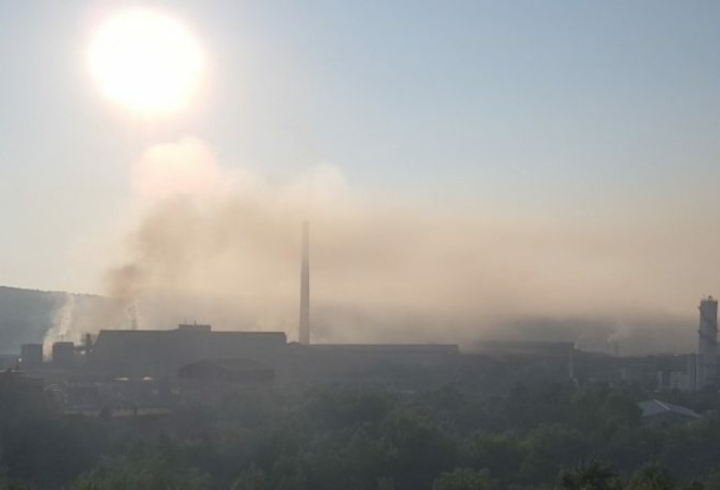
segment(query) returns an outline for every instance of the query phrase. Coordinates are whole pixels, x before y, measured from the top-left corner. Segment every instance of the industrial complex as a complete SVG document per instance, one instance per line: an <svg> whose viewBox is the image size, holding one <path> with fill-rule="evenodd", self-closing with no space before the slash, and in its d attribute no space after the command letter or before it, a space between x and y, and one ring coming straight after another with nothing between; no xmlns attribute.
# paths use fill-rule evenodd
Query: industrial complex
<svg viewBox="0 0 720 490"><path fill-rule="evenodd" d="M699 307L698 350L694 354L626 357L603 353L581 351L571 342L490 341L477 342L462 350L455 344L312 344L310 309L310 270L308 224L304 222L302 232L298 342L289 342L285 332L218 331L208 324L186 323L171 329L100 330L96 335L87 334L78 345L67 341L53 343L49 359L44 356L42 344L25 344L8 366L4 381L25 379L34 386L41 383L55 394L68 411L99 413L102 409L125 410L132 407L168 407L189 401L208 402L238 393L300 390L319 385L371 384L403 392L425 388L429 384L481 384L485 391L501 391L514 383L537 378L568 383L636 383L655 390L702 390L715 386L717 379L717 300L711 297L702 300Z"/></svg>

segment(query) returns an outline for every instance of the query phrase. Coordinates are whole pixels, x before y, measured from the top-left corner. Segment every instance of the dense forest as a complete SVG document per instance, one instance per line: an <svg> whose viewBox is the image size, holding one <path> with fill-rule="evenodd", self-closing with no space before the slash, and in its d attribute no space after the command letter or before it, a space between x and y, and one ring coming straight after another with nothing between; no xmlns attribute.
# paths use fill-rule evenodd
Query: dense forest
<svg viewBox="0 0 720 490"><path fill-rule="evenodd" d="M643 421L635 401L646 394L597 386L579 389L569 385L544 384L535 386L516 386L507 397L474 397L452 386L428 392L397 394L370 387L316 390L294 397L271 394L240 394L214 406L196 405L179 407L166 417L91 418L71 417L59 413L46 393L0 390L0 489L29 489L118 490L122 489L347 490L583 489L720 489L720 416L711 413L690 423L652 424ZM698 394L684 400L700 410L716 404L715 394Z"/></svg>

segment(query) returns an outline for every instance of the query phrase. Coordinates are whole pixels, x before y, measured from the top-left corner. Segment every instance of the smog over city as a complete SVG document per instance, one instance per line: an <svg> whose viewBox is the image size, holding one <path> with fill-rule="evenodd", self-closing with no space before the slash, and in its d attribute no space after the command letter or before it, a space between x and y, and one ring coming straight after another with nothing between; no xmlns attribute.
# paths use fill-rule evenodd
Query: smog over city
<svg viewBox="0 0 720 490"><path fill-rule="evenodd" d="M0 186L2 227L0 281L0 490L176 489L181 490L676 490L720 488L720 384L717 317L720 288L719 140L720 6L709 2L466 1L306 2L29 0L0 3Z"/></svg>

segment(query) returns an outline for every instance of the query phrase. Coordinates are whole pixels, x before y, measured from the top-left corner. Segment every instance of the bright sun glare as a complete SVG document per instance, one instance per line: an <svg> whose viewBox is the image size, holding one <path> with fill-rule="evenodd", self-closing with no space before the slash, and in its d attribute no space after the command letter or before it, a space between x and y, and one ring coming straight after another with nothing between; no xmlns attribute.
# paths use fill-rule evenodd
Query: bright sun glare
<svg viewBox="0 0 720 490"><path fill-rule="evenodd" d="M101 25L90 44L89 55L90 69L103 94L134 112L143 113L165 113L180 109L186 105L199 83L204 64L203 52L194 35L178 21L166 15L146 9L131 9L113 15Z"/></svg>

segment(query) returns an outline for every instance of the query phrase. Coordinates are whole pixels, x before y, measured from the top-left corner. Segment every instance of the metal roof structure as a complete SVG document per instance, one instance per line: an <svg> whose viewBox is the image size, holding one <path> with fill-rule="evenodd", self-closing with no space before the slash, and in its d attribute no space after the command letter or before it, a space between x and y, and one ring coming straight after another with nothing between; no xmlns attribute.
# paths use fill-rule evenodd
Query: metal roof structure
<svg viewBox="0 0 720 490"><path fill-rule="evenodd" d="M642 417L652 417L660 415L667 415L669 414L676 415L688 418L698 418L701 416L691 409L684 407L660 401L656 399L654 399L643 401L638 403L638 407L642 410Z"/></svg>

